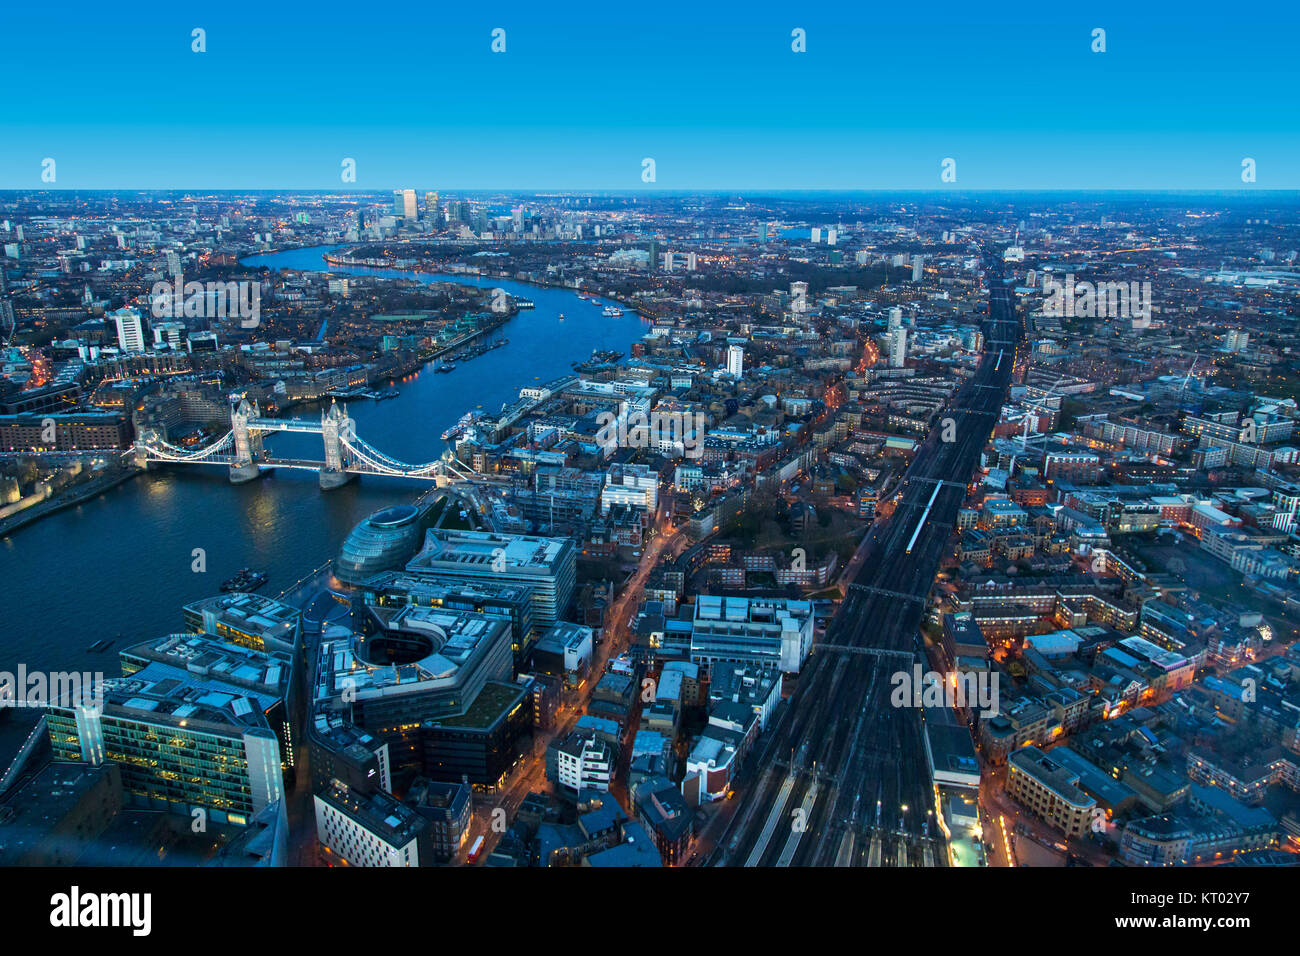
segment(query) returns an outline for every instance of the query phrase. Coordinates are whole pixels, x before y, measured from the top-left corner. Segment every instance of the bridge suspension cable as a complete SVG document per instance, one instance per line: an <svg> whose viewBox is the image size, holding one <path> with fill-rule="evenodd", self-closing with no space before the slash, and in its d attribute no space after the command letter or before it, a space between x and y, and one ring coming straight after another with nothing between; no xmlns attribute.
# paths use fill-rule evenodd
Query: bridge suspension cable
<svg viewBox="0 0 1300 956"><path fill-rule="evenodd" d="M411 464L399 461L379 451L353 433L351 436L340 435L340 443L366 464L385 474L400 475L427 475L441 472L443 468L442 462L437 460L420 464Z"/></svg>
<svg viewBox="0 0 1300 956"><path fill-rule="evenodd" d="M230 449L233 443L233 430L226 433L213 443L203 448L192 451L175 446L157 437L137 440L137 445L154 455L165 460L179 462L198 462Z"/></svg>

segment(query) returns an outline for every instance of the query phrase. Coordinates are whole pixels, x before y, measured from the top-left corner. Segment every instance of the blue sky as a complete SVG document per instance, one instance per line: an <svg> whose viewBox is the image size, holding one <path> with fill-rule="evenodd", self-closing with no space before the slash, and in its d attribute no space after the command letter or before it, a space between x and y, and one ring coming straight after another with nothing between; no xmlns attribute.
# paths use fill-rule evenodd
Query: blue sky
<svg viewBox="0 0 1300 956"><path fill-rule="evenodd" d="M1243 157L1257 160L1257 188L1300 188L1300 104L1296 97L1300 3L1101 2L1061 9L1058 3L643 3L499 4L232 2L206 8L174 3L95 4L6 4L0 11L8 83L0 107L0 188L41 188L41 161L55 158L58 188L340 188L340 161L357 160L357 188L528 189L939 189L941 160L957 160L957 189L1237 189ZM207 53L191 52L192 28L206 29ZM806 30L807 53L791 52L791 29ZM491 30L506 29L506 53L491 53ZM642 158L657 162L654 186L641 183ZM1106 53L1090 52L1095 27L1106 29Z"/></svg>

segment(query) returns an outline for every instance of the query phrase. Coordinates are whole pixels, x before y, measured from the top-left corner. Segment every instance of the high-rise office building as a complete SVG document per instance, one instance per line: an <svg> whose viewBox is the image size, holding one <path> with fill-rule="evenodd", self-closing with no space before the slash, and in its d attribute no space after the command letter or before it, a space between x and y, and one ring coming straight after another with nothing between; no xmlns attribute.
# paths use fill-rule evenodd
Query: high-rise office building
<svg viewBox="0 0 1300 956"><path fill-rule="evenodd" d="M728 349L727 362L727 372L738 380L743 376L744 357L744 347L733 343Z"/></svg>
<svg viewBox="0 0 1300 956"><path fill-rule="evenodd" d="M652 272L657 270L659 263L659 258L658 245L657 241L652 239L649 245L649 251L647 263L647 269Z"/></svg>
<svg viewBox="0 0 1300 956"><path fill-rule="evenodd" d="M438 194L437 191L426 191L425 196L425 221L432 225L437 225L439 214Z"/></svg>
<svg viewBox="0 0 1300 956"><path fill-rule="evenodd" d="M408 222L413 222L418 218L416 193L414 189L394 190L394 198L393 215Z"/></svg>
<svg viewBox="0 0 1300 956"><path fill-rule="evenodd" d="M143 352L145 348L144 328L142 316L139 311L132 308L122 308L112 313L116 328L119 347L125 352Z"/></svg>

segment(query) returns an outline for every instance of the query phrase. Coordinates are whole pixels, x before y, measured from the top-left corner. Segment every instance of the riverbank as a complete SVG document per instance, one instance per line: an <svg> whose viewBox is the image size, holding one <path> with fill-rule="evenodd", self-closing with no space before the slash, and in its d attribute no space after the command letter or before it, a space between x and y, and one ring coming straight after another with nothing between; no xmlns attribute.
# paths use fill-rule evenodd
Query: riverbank
<svg viewBox="0 0 1300 956"><path fill-rule="evenodd" d="M235 485L222 465L170 465L150 468L135 481L44 517L18 534L0 538L0 617L6 623L6 659L34 670L113 670L116 652L93 654L86 649L100 636L122 634L115 647L184 630L182 607L217 594L219 583L249 565L268 574L267 594L292 587L324 567L359 521L378 510L442 493L433 484L371 475L324 492L315 473L295 470L271 471L252 482ZM593 349L627 353L646 331L646 321L630 314L611 319L589 304L575 310L572 290L540 289L509 281L499 283L509 294L534 300L536 307L511 320L507 343L452 374L434 374L427 368L402 381L395 399L348 403L359 436L386 455L400 461L421 462L437 459L447 446L440 436L473 408L489 414L518 399L521 388L569 375L574 361L588 358ZM320 459L321 436L289 432L274 437L276 455L288 458ZM0 722L0 770L32 730L30 722L19 712ZM320 269L321 251L315 248L252 262L273 268ZM433 276L428 281L474 282L472 277ZM202 549L207 567L195 567L195 549Z"/></svg>
<svg viewBox="0 0 1300 956"><path fill-rule="evenodd" d="M144 469L131 464L115 474L91 479L83 485L76 486L63 493L0 522L0 538L6 537L44 518L92 499L143 473Z"/></svg>
<svg viewBox="0 0 1300 956"><path fill-rule="evenodd" d="M629 310L650 320L658 317L641 303L634 303L616 294L591 287L579 287L556 282L549 282L512 275L506 272L493 272L480 269L454 273L439 273L437 263L417 262L409 266L394 264L402 260L354 260L344 256L332 255L334 246L329 252L321 253L326 264L337 268L380 269L405 273L438 274L455 276L463 275L481 279L492 279L519 283L539 288L581 293L620 304Z"/></svg>

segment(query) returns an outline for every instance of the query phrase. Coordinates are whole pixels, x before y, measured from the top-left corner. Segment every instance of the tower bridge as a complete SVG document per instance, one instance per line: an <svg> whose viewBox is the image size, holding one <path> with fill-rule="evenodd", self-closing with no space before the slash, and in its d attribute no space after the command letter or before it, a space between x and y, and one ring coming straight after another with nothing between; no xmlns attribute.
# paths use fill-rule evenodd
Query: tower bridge
<svg viewBox="0 0 1300 956"><path fill-rule="evenodd" d="M417 464L404 463L376 449L357 435L355 423L336 402L323 411L319 420L263 418L256 403L244 399L232 410L230 430L208 445L198 449L184 449L164 441L155 429L143 429L133 446L135 461L143 467L152 462L180 465L227 465L232 483L252 481L266 469L283 468L318 471L322 489L338 487L356 475L367 474L431 481L440 487L455 483L484 483L502 480L478 472L457 460L449 449L434 461ZM322 461L270 457L263 445L264 435L278 432L317 434L323 439Z"/></svg>

